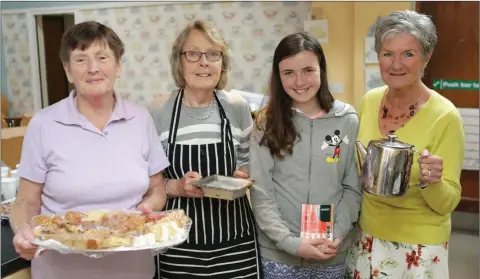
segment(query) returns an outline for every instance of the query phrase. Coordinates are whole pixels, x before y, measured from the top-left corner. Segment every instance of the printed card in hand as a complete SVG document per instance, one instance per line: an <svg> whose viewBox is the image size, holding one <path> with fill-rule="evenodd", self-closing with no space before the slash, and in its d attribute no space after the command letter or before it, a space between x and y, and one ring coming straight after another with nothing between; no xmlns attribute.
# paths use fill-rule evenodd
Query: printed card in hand
<svg viewBox="0 0 480 279"><path fill-rule="evenodd" d="M301 229L301 237L308 239L327 239L333 241L334 208L333 204L326 205L322 205L302 204Z"/></svg>

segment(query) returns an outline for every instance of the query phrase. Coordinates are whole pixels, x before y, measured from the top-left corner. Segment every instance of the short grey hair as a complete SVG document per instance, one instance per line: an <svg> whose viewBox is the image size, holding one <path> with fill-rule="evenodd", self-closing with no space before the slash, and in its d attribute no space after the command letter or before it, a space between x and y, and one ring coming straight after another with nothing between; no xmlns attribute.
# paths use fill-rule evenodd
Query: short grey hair
<svg viewBox="0 0 480 279"><path fill-rule="evenodd" d="M378 54L384 41L400 33L406 33L415 37L421 46L424 59L433 52L438 40L436 32L436 28L429 16L409 10L403 11L395 11L384 17L378 22L375 28L375 49Z"/></svg>

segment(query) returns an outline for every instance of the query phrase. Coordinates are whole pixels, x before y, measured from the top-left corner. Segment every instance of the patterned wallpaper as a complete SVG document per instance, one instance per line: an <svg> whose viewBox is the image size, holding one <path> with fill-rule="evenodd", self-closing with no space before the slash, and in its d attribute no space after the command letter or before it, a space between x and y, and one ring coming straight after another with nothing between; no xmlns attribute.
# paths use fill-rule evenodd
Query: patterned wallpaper
<svg viewBox="0 0 480 279"><path fill-rule="evenodd" d="M27 24L26 13L20 14L10 14L2 15L2 34L4 43L3 56L5 60L6 68L6 76L8 83L8 90L7 94L9 101L9 116L13 116L34 111L33 101L30 68L30 60L28 40Z"/></svg>
<svg viewBox="0 0 480 279"><path fill-rule="evenodd" d="M271 62L274 49L280 40L285 36L294 32L303 30L303 21L307 19L310 6L310 2L201 2L193 4L174 4L143 7L134 7L107 9L85 10L76 13L75 23L91 20L96 20L112 28L124 41L126 49L123 61L123 72L115 87L122 96L140 104L147 104L154 96L168 92L176 87L170 73L168 57L173 41L183 28L190 22L200 19L207 20L219 29L232 51L232 66L229 83L227 89L236 89L253 92L264 93L271 68Z"/></svg>

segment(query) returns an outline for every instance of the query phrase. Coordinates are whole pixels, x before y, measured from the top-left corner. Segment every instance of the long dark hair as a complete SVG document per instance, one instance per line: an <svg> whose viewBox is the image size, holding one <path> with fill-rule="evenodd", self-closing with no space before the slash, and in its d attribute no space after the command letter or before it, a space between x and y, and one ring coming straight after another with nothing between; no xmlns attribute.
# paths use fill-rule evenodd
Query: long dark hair
<svg viewBox="0 0 480 279"><path fill-rule="evenodd" d="M268 92L268 103L265 109L259 115L256 120L256 128L264 131L263 136L259 143L268 147L272 155L282 159L285 153L292 154L294 141L300 137L293 122L292 98L285 92L281 82L279 67L279 63L286 58L293 56L304 50L312 51L317 57L320 68L320 74L321 84L316 96L320 106L324 110L328 113L332 107L334 99L328 88L326 59L322 48L320 44L313 36L306 32L300 32L291 34L282 39L276 48L274 54Z"/></svg>

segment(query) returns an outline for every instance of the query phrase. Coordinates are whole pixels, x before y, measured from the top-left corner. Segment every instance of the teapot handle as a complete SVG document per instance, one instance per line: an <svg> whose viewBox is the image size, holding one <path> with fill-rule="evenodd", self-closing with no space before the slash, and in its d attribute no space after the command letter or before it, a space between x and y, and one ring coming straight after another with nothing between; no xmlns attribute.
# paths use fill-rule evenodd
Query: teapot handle
<svg viewBox="0 0 480 279"><path fill-rule="evenodd" d="M410 184L410 186L415 186L420 188L423 189L429 185L429 183L427 182L422 182L424 183ZM413 152L419 155L422 155L422 153L417 151L414 149L413 148Z"/></svg>
<svg viewBox="0 0 480 279"><path fill-rule="evenodd" d="M414 149L412 149L412 151L420 156L421 154L422 156L422 153L417 151Z"/></svg>

